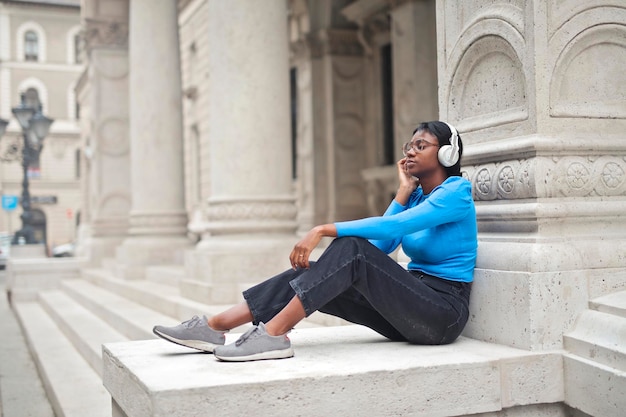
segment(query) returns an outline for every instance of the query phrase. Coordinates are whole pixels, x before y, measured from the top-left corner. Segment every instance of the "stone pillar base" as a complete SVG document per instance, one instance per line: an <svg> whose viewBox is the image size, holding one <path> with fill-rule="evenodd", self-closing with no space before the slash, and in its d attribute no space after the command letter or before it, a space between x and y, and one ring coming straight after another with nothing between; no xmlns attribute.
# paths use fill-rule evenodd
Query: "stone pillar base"
<svg viewBox="0 0 626 417"><path fill-rule="evenodd" d="M470 319L464 333L467 337L529 350L558 349L562 348L562 335L570 331L580 313L588 308L589 301L597 297L623 289L626 267L618 255L626 250L626 243L620 239L583 239L567 241L514 241L482 239L479 243L480 248L470 306Z"/></svg>
<svg viewBox="0 0 626 417"><path fill-rule="evenodd" d="M191 243L186 237L174 236L170 237L166 236L153 236L149 237L135 237L127 238L116 250L116 259L118 262L116 273L118 277L126 279L141 279L145 278L145 270L146 266L159 265L183 264L183 252L187 249L191 248Z"/></svg>
<svg viewBox="0 0 626 417"><path fill-rule="evenodd" d="M92 266L100 266L105 259L115 257L116 249L125 240L121 237L87 237L80 241L80 244L77 248L76 255L84 257L89 260L89 264Z"/></svg>
<svg viewBox="0 0 626 417"><path fill-rule="evenodd" d="M180 287L183 296L193 299L197 299L197 294L202 293L202 301L206 303L233 303L241 301L241 289L269 278L291 267L288 257L297 240L297 236L284 234L286 235L272 235L260 237L256 236L235 235L212 237L201 241L194 250L186 252L185 261L186 276L193 278Z"/></svg>

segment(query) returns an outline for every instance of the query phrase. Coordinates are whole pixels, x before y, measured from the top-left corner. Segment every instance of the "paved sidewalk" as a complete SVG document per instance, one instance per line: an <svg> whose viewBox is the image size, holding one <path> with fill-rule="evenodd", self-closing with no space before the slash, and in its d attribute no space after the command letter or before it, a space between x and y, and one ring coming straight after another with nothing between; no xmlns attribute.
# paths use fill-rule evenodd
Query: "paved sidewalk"
<svg viewBox="0 0 626 417"><path fill-rule="evenodd" d="M5 272L3 269L0 273L0 417L55 417L45 393L40 379L16 318L9 306L5 288Z"/></svg>

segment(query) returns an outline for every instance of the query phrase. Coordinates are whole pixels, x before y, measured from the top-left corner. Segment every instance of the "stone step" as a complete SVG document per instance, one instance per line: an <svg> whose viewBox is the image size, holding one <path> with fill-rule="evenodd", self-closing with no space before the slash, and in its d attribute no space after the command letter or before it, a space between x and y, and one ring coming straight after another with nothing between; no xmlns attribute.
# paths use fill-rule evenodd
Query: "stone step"
<svg viewBox="0 0 626 417"><path fill-rule="evenodd" d="M573 331L564 336L564 348L570 353L622 371L626 371L626 318L593 310L586 310L579 315Z"/></svg>
<svg viewBox="0 0 626 417"><path fill-rule="evenodd" d="M185 270L184 266L174 265L160 265L156 266L150 266L146 268L146 280L158 283L165 284L172 286L178 286L180 281L182 281L185 277Z"/></svg>
<svg viewBox="0 0 626 417"><path fill-rule="evenodd" d="M19 302L14 304L14 308L21 324L24 334L37 366L49 399L57 417L108 417L112 416L111 399L109 394L102 384L102 380L97 373L73 346L56 324L39 303L35 302Z"/></svg>
<svg viewBox="0 0 626 417"><path fill-rule="evenodd" d="M84 269L81 276L86 281L161 314L173 318L178 322L187 320L195 315L205 315L209 317L223 311L232 306L228 304L206 304L181 296L178 288L145 280L124 280L115 277L107 271L100 269ZM325 322L335 324L343 322L342 320L317 312L299 323L296 328L303 328L323 326ZM171 325L171 320L155 321L145 329L151 330L154 324ZM248 326L240 326L232 331L236 332L245 330ZM327 316L326 320L321 316Z"/></svg>
<svg viewBox="0 0 626 417"><path fill-rule="evenodd" d="M126 298L113 293L79 278L78 280L65 280L62 284L62 289L75 300L131 340L137 340L154 338L152 327L156 324L169 326L178 324L178 320L138 304Z"/></svg>
<svg viewBox="0 0 626 417"><path fill-rule="evenodd" d="M626 408L626 373L585 358L571 354L565 354L563 359L564 367L564 381L565 403L572 407L583 412L585 416L624 417Z"/></svg>
<svg viewBox="0 0 626 417"><path fill-rule="evenodd" d="M180 321L186 320L199 313L209 316L222 311L231 305L208 305L182 297L178 288L172 286L144 280L126 280L117 278L108 271L101 269L82 269L82 278L98 286L165 315L172 317Z"/></svg>
<svg viewBox="0 0 626 417"><path fill-rule="evenodd" d="M55 417L52 408L47 397L41 380L38 374L36 365L29 351L28 345L23 335L14 313L8 305L4 283L4 275L0 274L0 332L2 339L0 346L0 416L7 417L22 417L26 416L47 417Z"/></svg>
<svg viewBox="0 0 626 417"><path fill-rule="evenodd" d="M591 308L598 311L626 318L626 291L618 292L599 297L589 302Z"/></svg>
<svg viewBox="0 0 626 417"><path fill-rule="evenodd" d="M296 352L294 359L240 363L222 363L210 355L195 353L188 349L160 340L154 340L108 344L104 346L104 384L115 401L113 406L118 416L137 417L175 415L179 417L207 415L218 409L220 416L292 416L296 406L298 416L364 415L414 415L447 416L494 412L505 408L533 404L555 403L563 400L561 352L530 352L461 337L453 344L442 346L419 346L389 341L364 326L323 327L293 330L290 335ZM229 334L227 344L238 335Z"/></svg>
<svg viewBox="0 0 626 417"><path fill-rule="evenodd" d="M54 321L58 327L77 350L100 376L102 375L102 343L124 341L129 340L124 336L67 295L59 290L39 292L39 301L43 308Z"/></svg>

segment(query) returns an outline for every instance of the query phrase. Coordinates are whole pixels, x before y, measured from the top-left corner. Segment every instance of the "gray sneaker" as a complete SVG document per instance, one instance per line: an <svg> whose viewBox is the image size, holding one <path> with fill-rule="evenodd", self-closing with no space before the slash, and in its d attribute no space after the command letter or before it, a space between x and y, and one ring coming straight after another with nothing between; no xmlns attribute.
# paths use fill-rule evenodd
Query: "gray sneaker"
<svg viewBox="0 0 626 417"><path fill-rule="evenodd" d="M225 332L214 330L208 326L206 315L201 318L194 316L193 318L178 325L173 327L155 326L153 329L153 333L162 338L169 341L183 346L211 353L217 345L224 345L225 341Z"/></svg>
<svg viewBox="0 0 626 417"><path fill-rule="evenodd" d="M280 359L292 357L295 355L289 339L286 335L274 336L269 335L266 331L264 323L260 322L258 326L255 326L247 331L234 343L224 346L216 347L214 354L219 360L226 361L249 361L271 359Z"/></svg>

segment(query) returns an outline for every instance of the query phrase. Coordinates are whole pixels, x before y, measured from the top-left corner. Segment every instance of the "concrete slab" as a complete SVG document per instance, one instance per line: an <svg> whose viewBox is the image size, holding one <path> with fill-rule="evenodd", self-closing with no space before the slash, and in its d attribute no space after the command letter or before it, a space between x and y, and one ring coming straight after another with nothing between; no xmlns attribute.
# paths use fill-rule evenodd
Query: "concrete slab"
<svg viewBox="0 0 626 417"><path fill-rule="evenodd" d="M359 326L293 330L291 336L297 356L287 360L234 363L219 362L211 355L199 353L161 340L108 344L103 347L104 372L102 380L117 404L119 416L136 417L219 415L289 416L352 415L407 415L448 416L490 412L517 405L558 402L563 400L562 361L560 353L534 353L464 338L448 346L418 346L388 341L369 329ZM228 334L228 343L238 336Z"/></svg>

